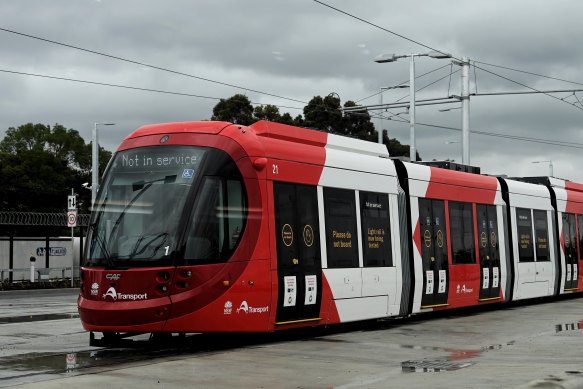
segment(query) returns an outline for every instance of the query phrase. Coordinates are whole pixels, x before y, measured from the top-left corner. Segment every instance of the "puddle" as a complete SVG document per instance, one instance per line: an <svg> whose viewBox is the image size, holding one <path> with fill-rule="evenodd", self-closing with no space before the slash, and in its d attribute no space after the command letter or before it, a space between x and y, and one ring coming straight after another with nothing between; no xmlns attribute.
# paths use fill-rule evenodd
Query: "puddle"
<svg viewBox="0 0 583 389"><path fill-rule="evenodd" d="M444 348L440 347L425 346L413 345L399 345L400 348L406 349L423 350L432 351L436 351L445 350Z"/></svg>
<svg viewBox="0 0 583 389"><path fill-rule="evenodd" d="M79 315L76 313L71 313L69 314L48 314L30 315L22 316L4 317L0 317L0 324L18 323L31 322L53 320L57 320L79 318Z"/></svg>
<svg viewBox="0 0 583 389"><path fill-rule="evenodd" d="M97 351L89 351L65 354L61 353L33 353L0 359L0 371L3 370L19 372L27 372L37 374L59 374L74 371L81 368L112 364L121 359L123 354L118 351L113 353L108 350L101 350ZM123 359L127 361L127 353Z"/></svg>
<svg viewBox="0 0 583 389"><path fill-rule="evenodd" d="M471 362L455 362L444 360L419 360L421 361L409 360L401 363L402 371L407 373L414 372L437 372L452 371L471 366L475 363Z"/></svg>
<svg viewBox="0 0 583 389"><path fill-rule="evenodd" d="M420 346L400 345L401 348L437 351L444 351L449 353L448 357L432 360L412 360L401 362L402 372L439 372L456 370L474 365L476 362L466 361L469 359L476 358L489 351L502 349L504 346L500 344L496 345L485 346L478 349L457 349L436 347ZM507 342L507 346L513 345L515 341Z"/></svg>
<svg viewBox="0 0 583 389"><path fill-rule="evenodd" d="M555 333L563 332L568 331L573 331L582 330L583 328L583 320L576 323L559 324L555 325Z"/></svg>

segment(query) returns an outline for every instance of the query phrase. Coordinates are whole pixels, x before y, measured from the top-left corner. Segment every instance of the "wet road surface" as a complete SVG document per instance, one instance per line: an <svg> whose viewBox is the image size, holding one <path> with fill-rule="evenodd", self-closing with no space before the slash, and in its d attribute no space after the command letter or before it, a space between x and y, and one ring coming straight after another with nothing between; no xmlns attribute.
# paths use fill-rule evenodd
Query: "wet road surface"
<svg viewBox="0 0 583 389"><path fill-rule="evenodd" d="M145 334L130 348L97 348L88 346L89 336L82 328L77 315L76 303L77 289L64 290L0 292L0 387L41 388L158 388L162 387L321 388L459 388L536 387L538 381L550 387L583 387L583 299L569 299L533 305L518 305L501 310L465 311L454 314L314 330L257 336L247 335L191 335L185 338L173 337L170 343L149 341Z"/></svg>

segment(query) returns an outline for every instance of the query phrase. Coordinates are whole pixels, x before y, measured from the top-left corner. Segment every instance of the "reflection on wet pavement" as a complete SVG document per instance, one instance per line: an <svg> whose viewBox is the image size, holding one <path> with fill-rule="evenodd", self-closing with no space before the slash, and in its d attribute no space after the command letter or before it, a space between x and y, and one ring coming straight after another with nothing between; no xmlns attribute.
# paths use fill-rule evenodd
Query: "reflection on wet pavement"
<svg viewBox="0 0 583 389"><path fill-rule="evenodd" d="M70 314L48 314L30 315L20 316L4 317L0 317L0 324L19 323L31 322L51 320L57 320L77 318L80 316L77 314L68 313Z"/></svg>
<svg viewBox="0 0 583 389"><path fill-rule="evenodd" d="M580 321L576 323L559 324L555 325L555 332L557 333L565 331L571 331L582 330L583 328L583 320Z"/></svg>

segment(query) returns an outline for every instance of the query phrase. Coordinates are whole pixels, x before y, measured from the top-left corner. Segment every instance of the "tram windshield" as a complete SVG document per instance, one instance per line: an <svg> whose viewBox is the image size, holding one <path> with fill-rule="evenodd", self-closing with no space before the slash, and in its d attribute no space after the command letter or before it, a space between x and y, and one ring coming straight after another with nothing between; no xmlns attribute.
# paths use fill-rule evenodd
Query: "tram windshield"
<svg viewBox="0 0 583 389"><path fill-rule="evenodd" d="M191 188L197 180L208 149L186 146L154 146L121 151L115 155L94 206L88 238L87 266L103 266L107 267L169 265L180 234L179 225Z"/></svg>

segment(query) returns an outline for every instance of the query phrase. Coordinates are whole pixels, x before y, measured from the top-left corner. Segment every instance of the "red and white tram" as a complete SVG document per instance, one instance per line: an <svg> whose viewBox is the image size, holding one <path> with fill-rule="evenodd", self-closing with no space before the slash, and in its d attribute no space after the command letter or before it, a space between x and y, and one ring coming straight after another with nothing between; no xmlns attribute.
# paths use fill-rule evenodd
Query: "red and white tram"
<svg viewBox="0 0 583 389"><path fill-rule="evenodd" d="M505 179L389 159L386 146L315 131L263 121L247 126L211 121L149 125L138 129L123 141L106 171L94 208L81 275L82 284L78 302L81 321L86 330L109 333L261 332L390 317L402 317L423 312L555 295L582 290L583 186L552 178L530 179Z"/></svg>

